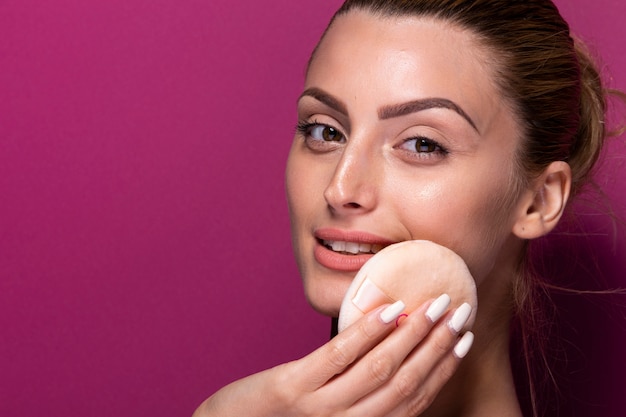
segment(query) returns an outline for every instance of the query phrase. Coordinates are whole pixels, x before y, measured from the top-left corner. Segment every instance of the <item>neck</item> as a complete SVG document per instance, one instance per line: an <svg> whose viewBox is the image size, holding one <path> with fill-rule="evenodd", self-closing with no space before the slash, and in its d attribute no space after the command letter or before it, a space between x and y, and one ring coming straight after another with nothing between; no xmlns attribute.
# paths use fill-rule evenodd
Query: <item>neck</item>
<svg viewBox="0 0 626 417"><path fill-rule="evenodd" d="M445 386L426 413L421 414L426 417L478 417L488 416L521 417L522 415L516 393L509 354L510 324L512 315L510 298L511 290L511 279L506 277L514 277L516 273L514 265L496 267L492 272L478 287L479 308L475 325L472 330L475 334L475 341L471 351L462 361L456 373Z"/></svg>

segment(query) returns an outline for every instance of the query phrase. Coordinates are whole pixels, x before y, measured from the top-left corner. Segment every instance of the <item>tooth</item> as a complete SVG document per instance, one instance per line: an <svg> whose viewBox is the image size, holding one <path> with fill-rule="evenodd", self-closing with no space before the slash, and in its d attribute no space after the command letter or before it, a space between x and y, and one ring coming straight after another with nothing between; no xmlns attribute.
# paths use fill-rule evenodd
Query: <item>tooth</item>
<svg viewBox="0 0 626 417"><path fill-rule="evenodd" d="M358 254L359 252L359 244L357 243L351 242L347 242L345 246L345 251L354 254Z"/></svg>
<svg viewBox="0 0 626 417"><path fill-rule="evenodd" d="M337 241L333 241L335 242L330 242L332 249L337 252L341 252L345 251L346 243L347 242Z"/></svg>
<svg viewBox="0 0 626 417"><path fill-rule="evenodd" d="M363 243L359 244L359 251L361 252L368 253L371 251L372 245L370 244Z"/></svg>
<svg viewBox="0 0 626 417"><path fill-rule="evenodd" d="M382 245L378 244L374 244L371 249L372 253L376 254L377 253L383 248Z"/></svg>

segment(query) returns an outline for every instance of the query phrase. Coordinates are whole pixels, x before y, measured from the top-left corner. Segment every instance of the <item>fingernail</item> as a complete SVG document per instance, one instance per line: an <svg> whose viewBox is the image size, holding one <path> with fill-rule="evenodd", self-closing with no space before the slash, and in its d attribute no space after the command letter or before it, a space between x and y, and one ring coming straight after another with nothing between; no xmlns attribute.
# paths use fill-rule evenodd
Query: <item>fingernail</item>
<svg viewBox="0 0 626 417"><path fill-rule="evenodd" d="M385 308L380 314L380 319L386 324L390 323L398 318L405 308L405 304L400 300L399 300Z"/></svg>
<svg viewBox="0 0 626 417"><path fill-rule="evenodd" d="M364 313L366 313L383 304L395 302L388 296L373 282L370 279L366 278L361 284L352 301L355 306Z"/></svg>
<svg viewBox="0 0 626 417"><path fill-rule="evenodd" d="M464 334L462 338L458 341L453 350L457 358L461 359L465 357L469 351L473 343L474 339L474 334L468 331Z"/></svg>
<svg viewBox="0 0 626 417"><path fill-rule="evenodd" d="M435 322L441 317L448 307L451 301L450 297L446 294L443 294L436 299L429 307L425 315L433 322Z"/></svg>
<svg viewBox="0 0 626 417"><path fill-rule="evenodd" d="M449 322L450 328L456 333L460 332L466 323L470 316L472 311L471 307L468 303L464 303L456 310Z"/></svg>

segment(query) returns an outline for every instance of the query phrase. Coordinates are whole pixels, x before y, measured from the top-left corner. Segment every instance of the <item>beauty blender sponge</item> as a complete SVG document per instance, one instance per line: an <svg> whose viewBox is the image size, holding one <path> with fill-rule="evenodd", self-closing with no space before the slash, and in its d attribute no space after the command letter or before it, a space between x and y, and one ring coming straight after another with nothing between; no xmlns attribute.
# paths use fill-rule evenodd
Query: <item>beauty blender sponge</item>
<svg viewBox="0 0 626 417"><path fill-rule="evenodd" d="M451 308L458 307L465 301L472 306L472 313L465 327L470 327L475 320L477 304L476 284L463 259L450 249L426 240L413 240L402 242L388 246L369 259L358 272L350 286L342 302L338 322L338 328L340 332L368 312L380 305L401 300L406 304L405 313L409 314L429 299L436 298L445 292L451 299Z"/></svg>

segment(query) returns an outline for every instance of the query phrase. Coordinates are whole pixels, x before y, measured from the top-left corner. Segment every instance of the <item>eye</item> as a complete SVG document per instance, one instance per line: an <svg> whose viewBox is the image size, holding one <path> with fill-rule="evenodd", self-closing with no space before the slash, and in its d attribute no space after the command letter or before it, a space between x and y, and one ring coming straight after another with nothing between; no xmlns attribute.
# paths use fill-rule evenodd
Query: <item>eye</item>
<svg viewBox="0 0 626 417"><path fill-rule="evenodd" d="M402 152L407 161L422 164L426 163L429 164L436 163L443 160L450 152L436 141L424 136L420 136L407 139L394 148Z"/></svg>
<svg viewBox="0 0 626 417"><path fill-rule="evenodd" d="M431 139L424 137L417 137L406 140L398 147L404 150L420 154L431 154L444 155L448 153L447 150L435 141Z"/></svg>
<svg viewBox="0 0 626 417"><path fill-rule="evenodd" d="M326 142L342 142L344 139L344 135L340 131L333 127L329 125L316 123L307 123L302 126L299 125L298 130L306 136L311 137L312 139L325 141Z"/></svg>
<svg viewBox="0 0 626 417"><path fill-rule="evenodd" d="M317 139L320 138L326 141L339 141L343 140L343 135L339 131L334 128L330 126L324 125L318 125L311 130L311 136Z"/></svg>
<svg viewBox="0 0 626 417"><path fill-rule="evenodd" d="M340 130L328 124L320 123L314 120L311 122L302 121L297 124L297 134L303 139L305 146L313 151L323 153L332 151L336 149L346 142L346 137Z"/></svg>

